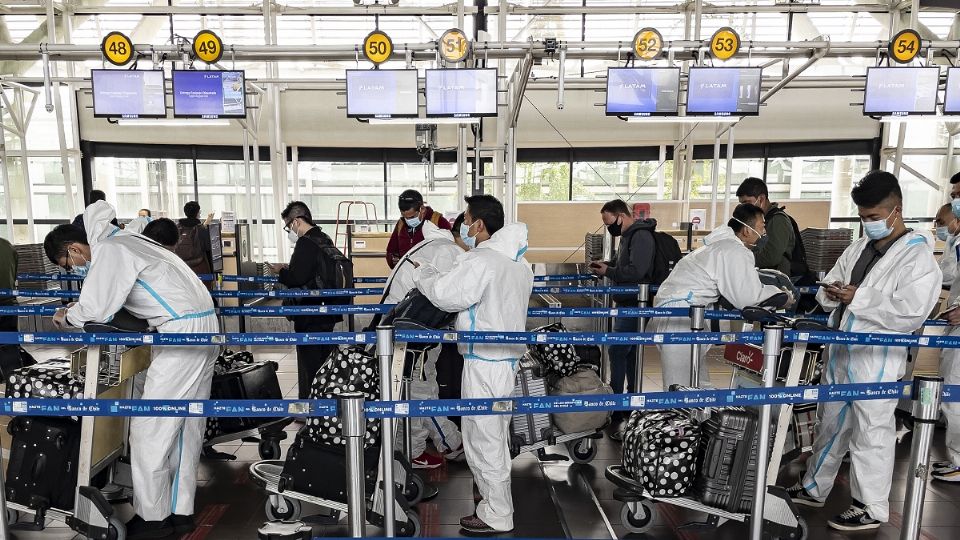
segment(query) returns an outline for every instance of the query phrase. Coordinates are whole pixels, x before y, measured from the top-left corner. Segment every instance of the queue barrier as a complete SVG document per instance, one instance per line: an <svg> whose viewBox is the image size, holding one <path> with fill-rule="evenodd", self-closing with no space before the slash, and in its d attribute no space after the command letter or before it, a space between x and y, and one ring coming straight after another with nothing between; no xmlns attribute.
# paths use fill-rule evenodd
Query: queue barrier
<svg viewBox="0 0 960 540"><path fill-rule="evenodd" d="M203 281L214 281L220 279L225 282L252 283L277 283L279 279L275 276L262 276L199 274L198 278ZM18 273L16 278L20 281L82 281L83 277L73 274ZM598 279L594 274L555 274L551 275L534 276L534 282L571 281L580 281ZM355 277L354 284L385 284L388 277Z"/></svg>

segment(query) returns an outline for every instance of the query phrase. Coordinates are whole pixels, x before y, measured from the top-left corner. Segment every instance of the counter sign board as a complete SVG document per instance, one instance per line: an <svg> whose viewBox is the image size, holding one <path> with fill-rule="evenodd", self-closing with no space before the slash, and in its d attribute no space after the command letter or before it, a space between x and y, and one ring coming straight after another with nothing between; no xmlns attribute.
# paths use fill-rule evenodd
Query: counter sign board
<svg viewBox="0 0 960 540"><path fill-rule="evenodd" d="M740 37L736 31L729 27L723 27L716 31L711 38L710 45L710 50L713 57L719 60L725 61L736 55L739 50L741 41Z"/></svg>
<svg viewBox="0 0 960 540"><path fill-rule="evenodd" d="M222 41L217 34L209 30L201 30L195 37L193 41L193 53L194 57L208 64L212 64L217 62L223 57L223 46Z"/></svg>
<svg viewBox="0 0 960 540"><path fill-rule="evenodd" d="M659 31L650 27L639 30L635 36L633 45L634 53L638 59L649 61L659 57L663 49L663 38Z"/></svg>
<svg viewBox="0 0 960 540"><path fill-rule="evenodd" d="M470 45L466 36L462 30L454 28L446 31L440 38L438 44L439 44L440 54L445 61L449 63L454 64L464 61L468 55L470 49Z"/></svg>
<svg viewBox="0 0 960 540"><path fill-rule="evenodd" d="M915 30L909 29L905 29L896 34L889 44L888 51L891 58L897 62L903 64L911 62L920 52L920 35Z"/></svg>
<svg viewBox="0 0 960 540"><path fill-rule="evenodd" d="M122 66L130 62L133 57L135 49L129 37L120 32L111 32L102 40L101 47L101 51L105 59L112 64L118 66Z"/></svg>
<svg viewBox="0 0 960 540"><path fill-rule="evenodd" d="M391 56L393 52L393 46L392 41L387 34L379 30L375 30L366 36L363 43L363 54L369 61L376 65L386 62Z"/></svg>

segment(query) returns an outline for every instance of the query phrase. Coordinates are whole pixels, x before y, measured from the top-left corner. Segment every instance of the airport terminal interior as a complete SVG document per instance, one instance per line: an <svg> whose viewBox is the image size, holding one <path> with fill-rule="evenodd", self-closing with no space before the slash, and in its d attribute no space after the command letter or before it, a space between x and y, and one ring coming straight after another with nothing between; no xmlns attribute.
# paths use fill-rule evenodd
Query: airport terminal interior
<svg viewBox="0 0 960 540"><path fill-rule="evenodd" d="M49 0L0 0L0 415L3 481L0 537L24 539L288 539L362 536L698 539L960 539L960 446L959 382L960 300L960 3L953 0ZM331 415L310 415L319 402L358 392L368 401L399 401L384 420L348 418L346 401ZM469 398L500 414L405 417L422 400ZM248 412L284 400L278 416L205 416L218 400L240 400ZM185 409L165 416L117 412L125 400L178 400ZM97 399L110 413L43 415L43 404ZM714 396L713 401L668 401L681 395ZM386 319L398 334L373 332ZM428 335L426 348L403 332ZM580 412L536 412L537 405Z"/></svg>

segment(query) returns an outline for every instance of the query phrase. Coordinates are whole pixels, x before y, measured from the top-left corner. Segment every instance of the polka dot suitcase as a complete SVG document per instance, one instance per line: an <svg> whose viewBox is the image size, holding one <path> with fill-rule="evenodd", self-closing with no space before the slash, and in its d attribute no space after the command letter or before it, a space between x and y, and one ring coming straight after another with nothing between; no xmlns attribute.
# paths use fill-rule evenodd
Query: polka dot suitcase
<svg viewBox="0 0 960 540"><path fill-rule="evenodd" d="M6 378L5 397L18 399L37 398L59 398L68 399L82 397L83 383L82 378L71 376L69 360L59 359L52 360L15 370Z"/></svg>
<svg viewBox="0 0 960 540"><path fill-rule="evenodd" d="M596 346L579 346L571 344L538 344L530 346L530 352L544 367L548 373L564 377L572 375L584 364L595 365L599 369L600 349ZM566 328L560 323L556 323L535 329L534 332L545 333L552 333L567 332Z"/></svg>
<svg viewBox="0 0 960 540"><path fill-rule="evenodd" d="M334 351L328 360L318 371L312 385L310 399L337 399L341 393L357 391L362 392L367 401L379 401L380 378L376 357L361 346L343 346ZM346 443L342 430L342 420L338 417L310 417L305 428L308 437L316 443L345 448ZM367 418L364 448L370 448L379 443L380 419Z"/></svg>
<svg viewBox="0 0 960 540"><path fill-rule="evenodd" d="M624 432L622 464L626 472L644 487L644 491L657 498L680 497L687 495L693 486L697 470L697 453L701 435L697 421L684 411L676 410L633 413Z"/></svg>

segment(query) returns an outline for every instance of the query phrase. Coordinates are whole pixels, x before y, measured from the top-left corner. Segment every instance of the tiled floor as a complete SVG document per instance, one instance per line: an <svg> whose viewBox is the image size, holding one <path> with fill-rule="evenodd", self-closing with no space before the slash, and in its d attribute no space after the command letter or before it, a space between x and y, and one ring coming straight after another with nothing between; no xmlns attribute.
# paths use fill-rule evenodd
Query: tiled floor
<svg viewBox="0 0 960 540"><path fill-rule="evenodd" d="M628 536L620 521L620 503L613 499L614 486L604 478L604 468L620 461L619 445L605 438L599 444L597 459L586 466L565 462L540 462L533 454L522 455L514 460L513 483L516 529L504 537L579 538L607 538ZM256 538L256 530L264 521L265 493L250 481L248 470L250 464L258 459L256 444L237 442L217 446L218 450L235 454L236 461L202 461L196 515L200 528L182 540L216 540ZM450 463L439 469L423 473L424 479L440 488L439 497L417 506L425 536L440 537L463 536L458 524L459 518L473 512L472 485L468 468L462 463ZM704 520L704 515L659 503L653 527L639 538L693 540L701 538L747 539L747 528L731 521L716 530L700 530L682 527L690 522ZM960 538L960 487L933 483L928 488L923 520L923 538L927 540ZM910 441L909 436L898 448L895 477L891 497L892 520L879 530L849 536L864 539L897 539L906 482L905 473ZM810 525L810 539L832 539L846 536L827 530L825 520L846 508L849 501L849 485L845 466L836 487L823 511L800 510ZM280 362L280 381L286 396L295 396L296 372L295 356L279 349L260 349L254 352L259 359L272 359ZM70 539L75 535L61 523L52 522L44 532L15 532L15 539ZM657 390L660 385L660 366L654 349L648 355L644 390ZM338 526L316 526L313 533L324 536L346 536L348 531L344 520ZM713 361L711 371L714 383L720 385L729 379L729 369ZM943 432L938 430L935 440L934 460L944 456ZM785 482L796 475L802 465L793 464L784 468L781 479ZM116 506L124 520L130 516L132 510L127 503ZM58 352L50 349L38 351L38 358L48 358ZM290 437L281 444L284 450L292 443L294 426L289 426ZM305 514L317 511L315 507L304 505ZM550 451L565 453L563 446ZM372 535L380 532L372 528L367 532Z"/></svg>

